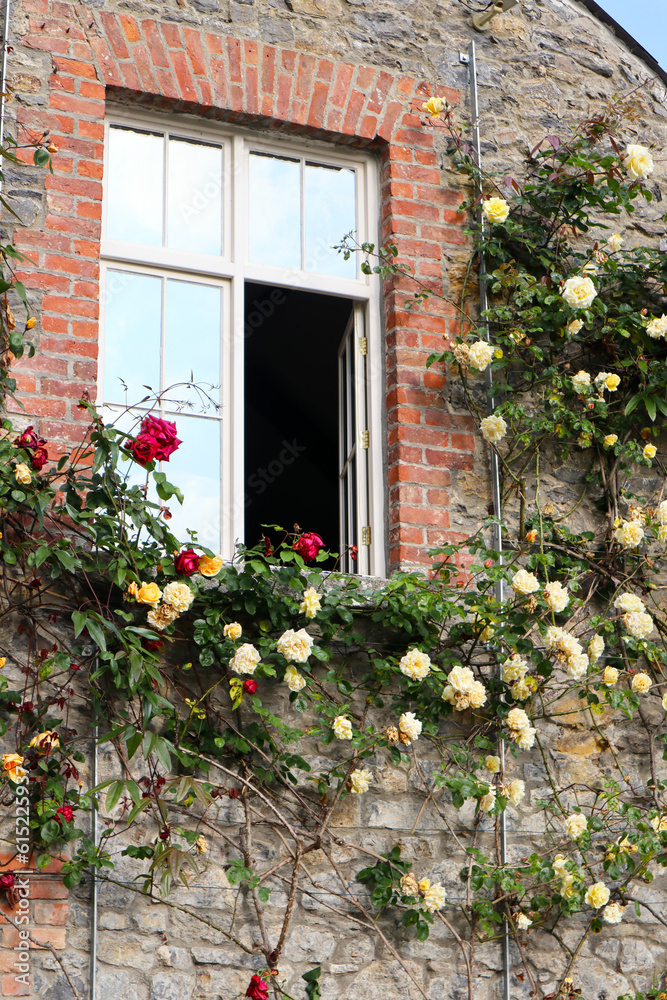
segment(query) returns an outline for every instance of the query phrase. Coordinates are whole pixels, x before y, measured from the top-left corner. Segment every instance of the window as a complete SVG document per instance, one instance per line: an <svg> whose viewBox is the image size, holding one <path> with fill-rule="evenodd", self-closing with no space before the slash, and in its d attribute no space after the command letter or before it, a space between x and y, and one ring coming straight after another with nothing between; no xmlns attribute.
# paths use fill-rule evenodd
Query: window
<svg viewBox="0 0 667 1000"><path fill-rule="evenodd" d="M344 570L382 575L384 568L381 351L377 279L363 275L356 255L346 260L332 248L350 231L360 240L377 241L375 164L369 156L291 142L276 142L218 125L170 128L158 117L133 118L120 114L107 121L102 252L102 348L100 352L99 401L110 415L130 424L127 406L140 415L160 392L159 414L176 422L183 443L164 470L185 495L186 505L172 504L172 529L185 541L187 527L196 530L199 542L230 557L237 541L258 542L264 523L280 523L318 532L333 550L358 546L358 559L345 558Z"/></svg>

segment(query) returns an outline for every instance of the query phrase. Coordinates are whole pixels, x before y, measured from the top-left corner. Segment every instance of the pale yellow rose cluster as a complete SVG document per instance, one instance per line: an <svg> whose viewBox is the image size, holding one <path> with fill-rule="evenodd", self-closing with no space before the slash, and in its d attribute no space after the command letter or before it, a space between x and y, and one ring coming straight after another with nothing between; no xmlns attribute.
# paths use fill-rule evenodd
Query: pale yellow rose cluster
<svg viewBox="0 0 667 1000"><path fill-rule="evenodd" d="M236 651L229 663L231 670L235 673L241 675L253 675L261 659L261 655L254 645L250 643L243 643Z"/></svg>
<svg viewBox="0 0 667 1000"><path fill-rule="evenodd" d="M582 319L573 319L568 322L566 329L569 335L573 336L580 332L584 324Z"/></svg>
<svg viewBox="0 0 667 1000"><path fill-rule="evenodd" d="M31 473L29 467L24 463L17 463L14 470L14 473L16 481L19 485L28 485L31 483L32 479Z"/></svg>
<svg viewBox="0 0 667 1000"><path fill-rule="evenodd" d="M482 419L481 424L481 433L485 440L490 443L498 443L506 436L507 430L507 424L503 417L499 415L492 414Z"/></svg>
<svg viewBox="0 0 667 1000"><path fill-rule="evenodd" d="M479 800L479 807L481 812L488 813L494 808L496 800L496 790L495 786L490 786L488 792L481 796Z"/></svg>
<svg viewBox="0 0 667 1000"><path fill-rule="evenodd" d="M602 677L604 684L608 687L612 687L617 683L619 676L619 671L615 668L610 666L606 666L603 672Z"/></svg>
<svg viewBox="0 0 667 1000"><path fill-rule="evenodd" d="M520 779L514 779L507 785L502 785L501 792L514 807L518 806L525 796L525 782Z"/></svg>
<svg viewBox="0 0 667 1000"><path fill-rule="evenodd" d="M304 663L309 659L313 644L313 638L303 629L296 631L292 629L287 629L278 640L276 645L277 651L283 655L288 661L300 663Z"/></svg>
<svg viewBox="0 0 667 1000"><path fill-rule="evenodd" d="M305 687L307 682L303 675L299 673L293 664L289 664L285 672L284 681L292 692L299 692Z"/></svg>
<svg viewBox="0 0 667 1000"><path fill-rule="evenodd" d="M632 520L623 520L615 528L613 537L624 549L635 548L641 543L644 536L644 531L642 526L638 521Z"/></svg>
<svg viewBox="0 0 667 1000"><path fill-rule="evenodd" d="M447 683L442 694L442 698L453 706L456 711L463 711L469 708L481 708L487 700L487 691L483 684L475 679L472 670L467 667L456 666L452 669L447 677Z"/></svg>
<svg viewBox="0 0 667 1000"><path fill-rule="evenodd" d="M486 341L481 340L468 345L467 362L469 366L480 372L484 372L493 359L495 352L495 348Z"/></svg>
<svg viewBox="0 0 667 1000"><path fill-rule="evenodd" d="M534 744L537 730L530 725L530 721L525 711L515 707L510 710L505 721L506 726L508 730L510 738L520 749L527 750L531 749Z"/></svg>
<svg viewBox="0 0 667 1000"><path fill-rule="evenodd" d="M569 278L565 281L562 294L565 301L571 308L582 309L586 309L590 307L597 295L597 292L594 284L590 277L586 276L574 276Z"/></svg>
<svg viewBox="0 0 667 1000"><path fill-rule="evenodd" d="M516 923L517 929L523 931L528 929L534 922L524 913L519 913L516 918Z"/></svg>
<svg viewBox="0 0 667 1000"><path fill-rule="evenodd" d="M605 389L611 392L615 392L618 388L621 380L619 376L613 373L605 372L600 372L595 379L595 383L600 393L602 393Z"/></svg>
<svg viewBox="0 0 667 1000"><path fill-rule="evenodd" d="M654 339L659 339L667 337L667 315L664 314L660 317L653 317L648 321L646 329L648 336Z"/></svg>
<svg viewBox="0 0 667 1000"><path fill-rule="evenodd" d="M589 659L580 642L574 635L557 626L549 626L545 638L545 647L551 652L556 652L559 663L565 664L569 676L575 679L581 678L586 672L589 665Z"/></svg>
<svg viewBox="0 0 667 1000"><path fill-rule="evenodd" d="M355 769L350 776L351 795L359 795L367 792L373 780L373 776L372 772L366 769Z"/></svg>
<svg viewBox="0 0 667 1000"><path fill-rule="evenodd" d="M588 889L585 895L585 900L587 904L596 909L600 909L608 903L610 896L610 890L603 882L596 882Z"/></svg>
<svg viewBox="0 0 667 1000"><path fill-rule="evenodd" d="M503 663L501 668L503 681L507 683L511 684L511 693L515 700L526 700L533 692L536 686L533 678L525 679L528 669L528 663L521 657L515 653Z"/></svg>
<svg viewBox="0 0 667 1000"><path fill-rule="evenodd" d="M646 639L653 631L654 627L654 623L652 618L648 613L642 612L637 612L633 613L626 613L621 616L621 620L627 632L634 638L638 640Z"/></svg>
<svg viewBox="0 0 667 1000"><path fill-rule="evenodd" d="M613 603L615 608L622 612L630 612L634 613L643 612L646 610L644 603L637 595L629 592L624 592L616 596Z"/></svg>
<svg viewBox="0 0 667 1000"><path fill-rule="evenodd" d="M656 833L667 831L667 813L662 813L664 814L657 815L650 820L651 825Z"/></svg>
<svg viewBox="0 0 667 1000"><path fill-rule="evenodd" d="M188 610L194 600L195 595L187 584L177 581L172 581L161 591L155 583L141 584L135 600L152 605L152 610L147 613L147 620L150 625L160 631L177 619L179 615Z"/></svg>
<svg viewBox="0 0 667 1000"><path fill-rule="evenodd" d="M617 924L621 922L626 908L619 903L616 902L606 905L602 915L604 921L611 924Z"/></svg>
<svg viewBox="0 0 667 1000"><path fill-rule="evenodd" d="M575 884L575 875L566 868L566 859L561 853L554 857L552 864L556 877L559 882L558 888L561 895L566 899L570 900L576 891Z"/></svg>
<svg viewBox="0 0 667 1000"><path fill-rule="evenodd" d="M625 240L618 234L612 234L607 241L607 245L609 249L612 253L618 252L621 248Z"/></svg>
<svg viewBox="0 0 667 1000"><path fill-rule="evenodd" d="M623 165L630 179L634 181L648 178L652 173L654 169L654 163L649 149L639 144L629 144L626 148L623 158Z"/></svg>
<svg viewBox="0 0 667 1000"><path fill-rule="evenodd" d="M223 629L223 636L232 641L238 640L242 634L242 626L237 622L233 622L225 625Z"/></svg>
<svg viewBox="0 0 667 1000"><path fill-rule="evenodd" d="M431 884L429 878L422 878L418 884L419 891L422 898L424 908L431 913L441 910L444 906L446 902L446 890L441 884L437 883Z"/></svg>
<svg viewBox="0 0 667 1000"><path fill-rule="evenodd" d="M603 637L597 633L591 639L588 646L589 663L595 663L603 653L605 648L605 643Z"/></svg>
<svg viewBox="0 0 667 1000"><path fill-rule="evenodd" d="M399 721L399 735L405 737L400 741L405 745L409 745L413 742L417 741L422 731L422 722L411 712L406 712L401 715Z"/></svg>
<svg viewBox="0 0 667 1000"><path fill-rule="evenodd" d="M543 595L548 608L555 613L560 613L565 610L570 600L569 590L557 581L546 584L543 590Z"/></svg>
<svg viewBox="0 0 667 1000"><path fill-rule="evenodd" d="M540 585L536 576L532 573L524 569L520 569L512 578L510 586L519 596L525 596L534 593L539 590Z"/></svg>
<svg viewBox="0 0 667 1000"><path fill-rule="evenodd" d="M319 610L321 610L321 600L319 595L314 588L310 587L304 591L302 601L299 608L300 612L310 619L314 618Z"/></svg>
<svg viewBox="0 0 667 1000"><path fill-rule="evenodd" d="M586 389L590 388L591 384L591 378L589 373L584 370L580 370L570 379L574 390L579 394L584 393Z"/></svg>
<svg viewBox="0 0 667 1000"><path fill-rule="evenodd" d="M631 685L633 692L640 694L646 694L650 689L652 685L652 681L648 674L641 672L633 676Z"/></svg>
<svg viewBox="0 0 667 1000"><path fill-rule="evenodd" d="M332 726L336 738L343 740L351 740L353 735L352 726L349 720L345 716L341 715L335 718Z"/></svg>
<svg viewBox="0 0 667 1000"><path fill-rule="evenodd" d="M500 757L496 755L487 755L484 760L484 766L490 773L494 774L499 773L501 764Z"/></svg>
<svg viewBox="0 0 667 1000"><path fill-rule="evenodd" d="M484 217L492 224L501 224L505 222L509 216L510 208L509 204L503 198L497 197L493 197L483 201L482 206Z"/></svg>
<svg viewBox="0 0 667 1000"><path fill-rule="evenodd" d="M573 840L578 840L588 828L587 819L582 813L573 813L565 820L566 829L568 836Z"/></svg>
<svg viewBox="0 0 667 1000"><path fill-rule="evenodd" d="M431 661L428 655L417 649L413 648L406 653L401 659L399 663L399 668L402 673L414 681L420 681L424 679L429 675L431 666Z"/></svg>

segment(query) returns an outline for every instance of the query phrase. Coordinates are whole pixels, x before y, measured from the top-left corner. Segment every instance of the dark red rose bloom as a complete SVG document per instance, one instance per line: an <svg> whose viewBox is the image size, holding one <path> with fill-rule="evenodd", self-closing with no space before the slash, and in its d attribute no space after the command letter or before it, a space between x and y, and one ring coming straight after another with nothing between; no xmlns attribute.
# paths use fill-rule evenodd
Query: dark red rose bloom
<svg viewBox="0 0 667 1000"><path fill-rule="evenodd" d="M233 788L229 789L228 795L230 799L237 799L239 796L239 790L236 788Z"/></svg>
<svg viewBox="0 0 667 1000"><path fill-rule="evenodd" d="M157 446L156 459L162 461L168 461L171 455L179 446L182 442L176 437L176 424L150 415L142 420L140 437L146 435L154 440Z"/></svg>
<svg viewBox="0 0 667 1000"><path fill-rule="evenodd" d="M160 831L159 835L160 841L165 841L169 839L171 831L170 825L164 825Z"/></svg>
<svg viewBox="0 0 667 1000"><path fill-rule="evenodd" d="M36 447L31 457L31 465L34 471L41 471L44 466L49 460L46 448L40 445L41 446Z"/></svg>
<svg viewBox="0 0 667 1000"><path fill-rule="evenodd" d="M270 540L268 536L264 536L264 553L265 557L269 557L269 556L273 555L273 548Z"/></svg>
<svg viewBox="0 0 667 1000"><path fill-rule="evenodd" d="M350 556L353 561L356 561L358 556L358 547L355 545L353 545L350 550Z"/></svg>
<svg viewBox="0 0 667 1000"><path fill-rule="evenodd" d="M14 884L14 876L12 872L7 872L0 875L0 889L7 890L13 888Z"/></svg>
<svg viewBox="0 0 667 1000"><path fill-rule="evenodd" d="M145 466L157 457L158 445L156 441L149 435L140 434L135 440L126 443L127 448L131 453L135 461L142 466Z"/></svg>
<svg viewBox="0 0 667 1000"><path fill-rule="evenodd" d="M24 431L14 442L15 445L26 450L32 450L44 444L44 440L39 438L35 433L32 424L24 430Z"/></svg>
<svg viewBox="0 0 667 1000"><path fill-rule="evenodd" d="M61 823L61 817L68 823L72 821L74 816L72 808L68 805L64 805L56 810L55 818L60 825Z"/></svg>
<svg viewBox="0 0 667 1000"><path fill-rule="evenodd" d="M259 975L253 975L245 995L253 1000L268 1000L268 985L261 979Z"/></svg>
<svg viewBox="0 0 667 1000"><path fill-rule="evenodd" d="M146 650L153 652L155 652L162 648L163 644L162 641L158 640L143 639L143 645Z"/></svg>
<svg viewBox="0 0 667 1000"><path fill-rule="evenodd" d="M192 548L180 551L174 560L174 564L176 571L179 575L191 576L199 569L200 557Z"/></svg>
<svg viewBox="0 0 667 1000"><path fill-rule="evenodd" d="M312 532L305 532L293 543L293 549L302 556L305 562L309 562L316 558L319 551L326 546L320 536Z"/></svg>
<svg viewBox="0 0 667 1000"><path fill-rule="evenodd" d="M249 678L243 682L243 691L249 694L254 694L257 690L258 686L257 682L253 679Z"/></svg>

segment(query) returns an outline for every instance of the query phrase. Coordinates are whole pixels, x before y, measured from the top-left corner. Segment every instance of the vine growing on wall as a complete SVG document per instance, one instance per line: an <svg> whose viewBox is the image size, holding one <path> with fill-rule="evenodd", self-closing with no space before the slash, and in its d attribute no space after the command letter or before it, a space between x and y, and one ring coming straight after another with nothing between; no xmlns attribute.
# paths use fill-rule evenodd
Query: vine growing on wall
<svg viewBox="0 0 667 1000"><path fill-rule="evenodd" d="M667 407L667 265L663 255L615 233L640 198L651 199L652 153L640 140L641 108L635 95L530 151L524 175L501 184L484 176L483 225L470 223L471 263L459 304L464 332L429 362L446 366L500 464L505 504L466 543L436 548L432 574L398 573L383 583L323 570L330 541L309 530L285 530L280 544L240 548L230 563L192 537L178 540L169 529L169 507L183 498L162 469L180 445L177 425L153 415L139 417L129 431L105 420L86 399L79 404L90 420L81 446L58 457L32 426L18 430L5 407L0 453L2 670L0 692L5 748L2 765L9 791L30 799L30 861L42 869L58 856L69 887L90 875L113 882L119 855L135 867L133 888L210 925L256 964L245 996L289 998L292 988L280 970L296 905L305 899L380 939L418 995L430 998L401 951L406 938L448 937L458 945L473 998L476 947L511 931L535 997L543 996L531 959L533 942L548 934L558 945L557 992L576 996L576 962L589 935L608 932L644 908L667 925L640 890L667 864L667 799L659 761L667 755L667 617L660 599L667 525L659 429ZM353 803L365 818L387 788L409 788L421 798L412 831L427 811L448 835L458 879L438 859L430 868L393 845L382 854L357 841L338 820ZM543 769L535 847L522 859L503 859L499 833L503 813L521 814L526 762ZM552 753L563 718L585 731L610 760L610 776L594 782L559 767ZM571 511L557 512L542 484L544 466L582 469L578 508L594 511L595 529L574 529ZM224 860L224 921L204 916L173 893L213 871L213 848ZM445 124L454 162L475 185L481 176L446 103L434 97L424 107L429 125ZM620 718L637 727L646 750L647 774L623 767L609 727ZM115 774L93 789L83 777L93 728L100 746L116 752ZM366 267L386 277L406 274L394 249L365 246ZM15 388L10 366L23 344L7 320L2 390L5 399ZM484 258L490 308L479 318L471 308L473 274ZM316 1000L326 973L319 965L303 974L303 993ZM104 828L99 846L88 836L90 807L101 811ZM7 269L14 251L2 247L6 289L23 294ZM578 944L569 948L560 932L568 921L581 930ZM503 522L504 558L493 548L491 527ZM0 886L10 895L18 857L0 877ZM267 862L258 847L269 838L276 846ZM415 306L433 289L417 287ZM254 937L240 932L249 914Z"/></svg>

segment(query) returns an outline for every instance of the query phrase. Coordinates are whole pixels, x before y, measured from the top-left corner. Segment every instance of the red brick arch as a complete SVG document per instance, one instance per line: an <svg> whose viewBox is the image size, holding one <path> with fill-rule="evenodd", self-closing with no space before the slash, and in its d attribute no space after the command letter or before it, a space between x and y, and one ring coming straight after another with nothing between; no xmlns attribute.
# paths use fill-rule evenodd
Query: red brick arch
<svg viewBox="0 0 667 1000"><path fill-rule="evenodd" d="M398 241L401 256L424 282L441 288L442 246L463 243L458 193L444 189L430 131L422 126L417 108L432 90L425 82L376 67L354 65L264 43L224 36L194 27L90 9L85 5L51 0L21 0L30 22L22 45L51 53L52 65L47 108L21 107L18 121L29 129L49 129L60 151L54 158L54 174L45 178L47 205L44 227L20 231L19 242L37 267L22 275L28 287L41 294L40 340L36 357L21 368L21 391L27 411L39 419L42 435L65 444L80 438L85 414L75 406L82 392L95 381L97 353L98 281L102 196L103 128L106 100L114 96L216 119L378 149L381 160L382 238ZM454 538L448 515L450 469L471 467L473 446L470 420L447 413L440 392L445 376L424 366L428 355L442 346L442 336L457 332L456 310L436 298L415 312L404 311L407 286L394 283L384 291L387 362L388 503L391 566L425 563L428 546ZM438 87L452 102L461 94Z"/></svg>

